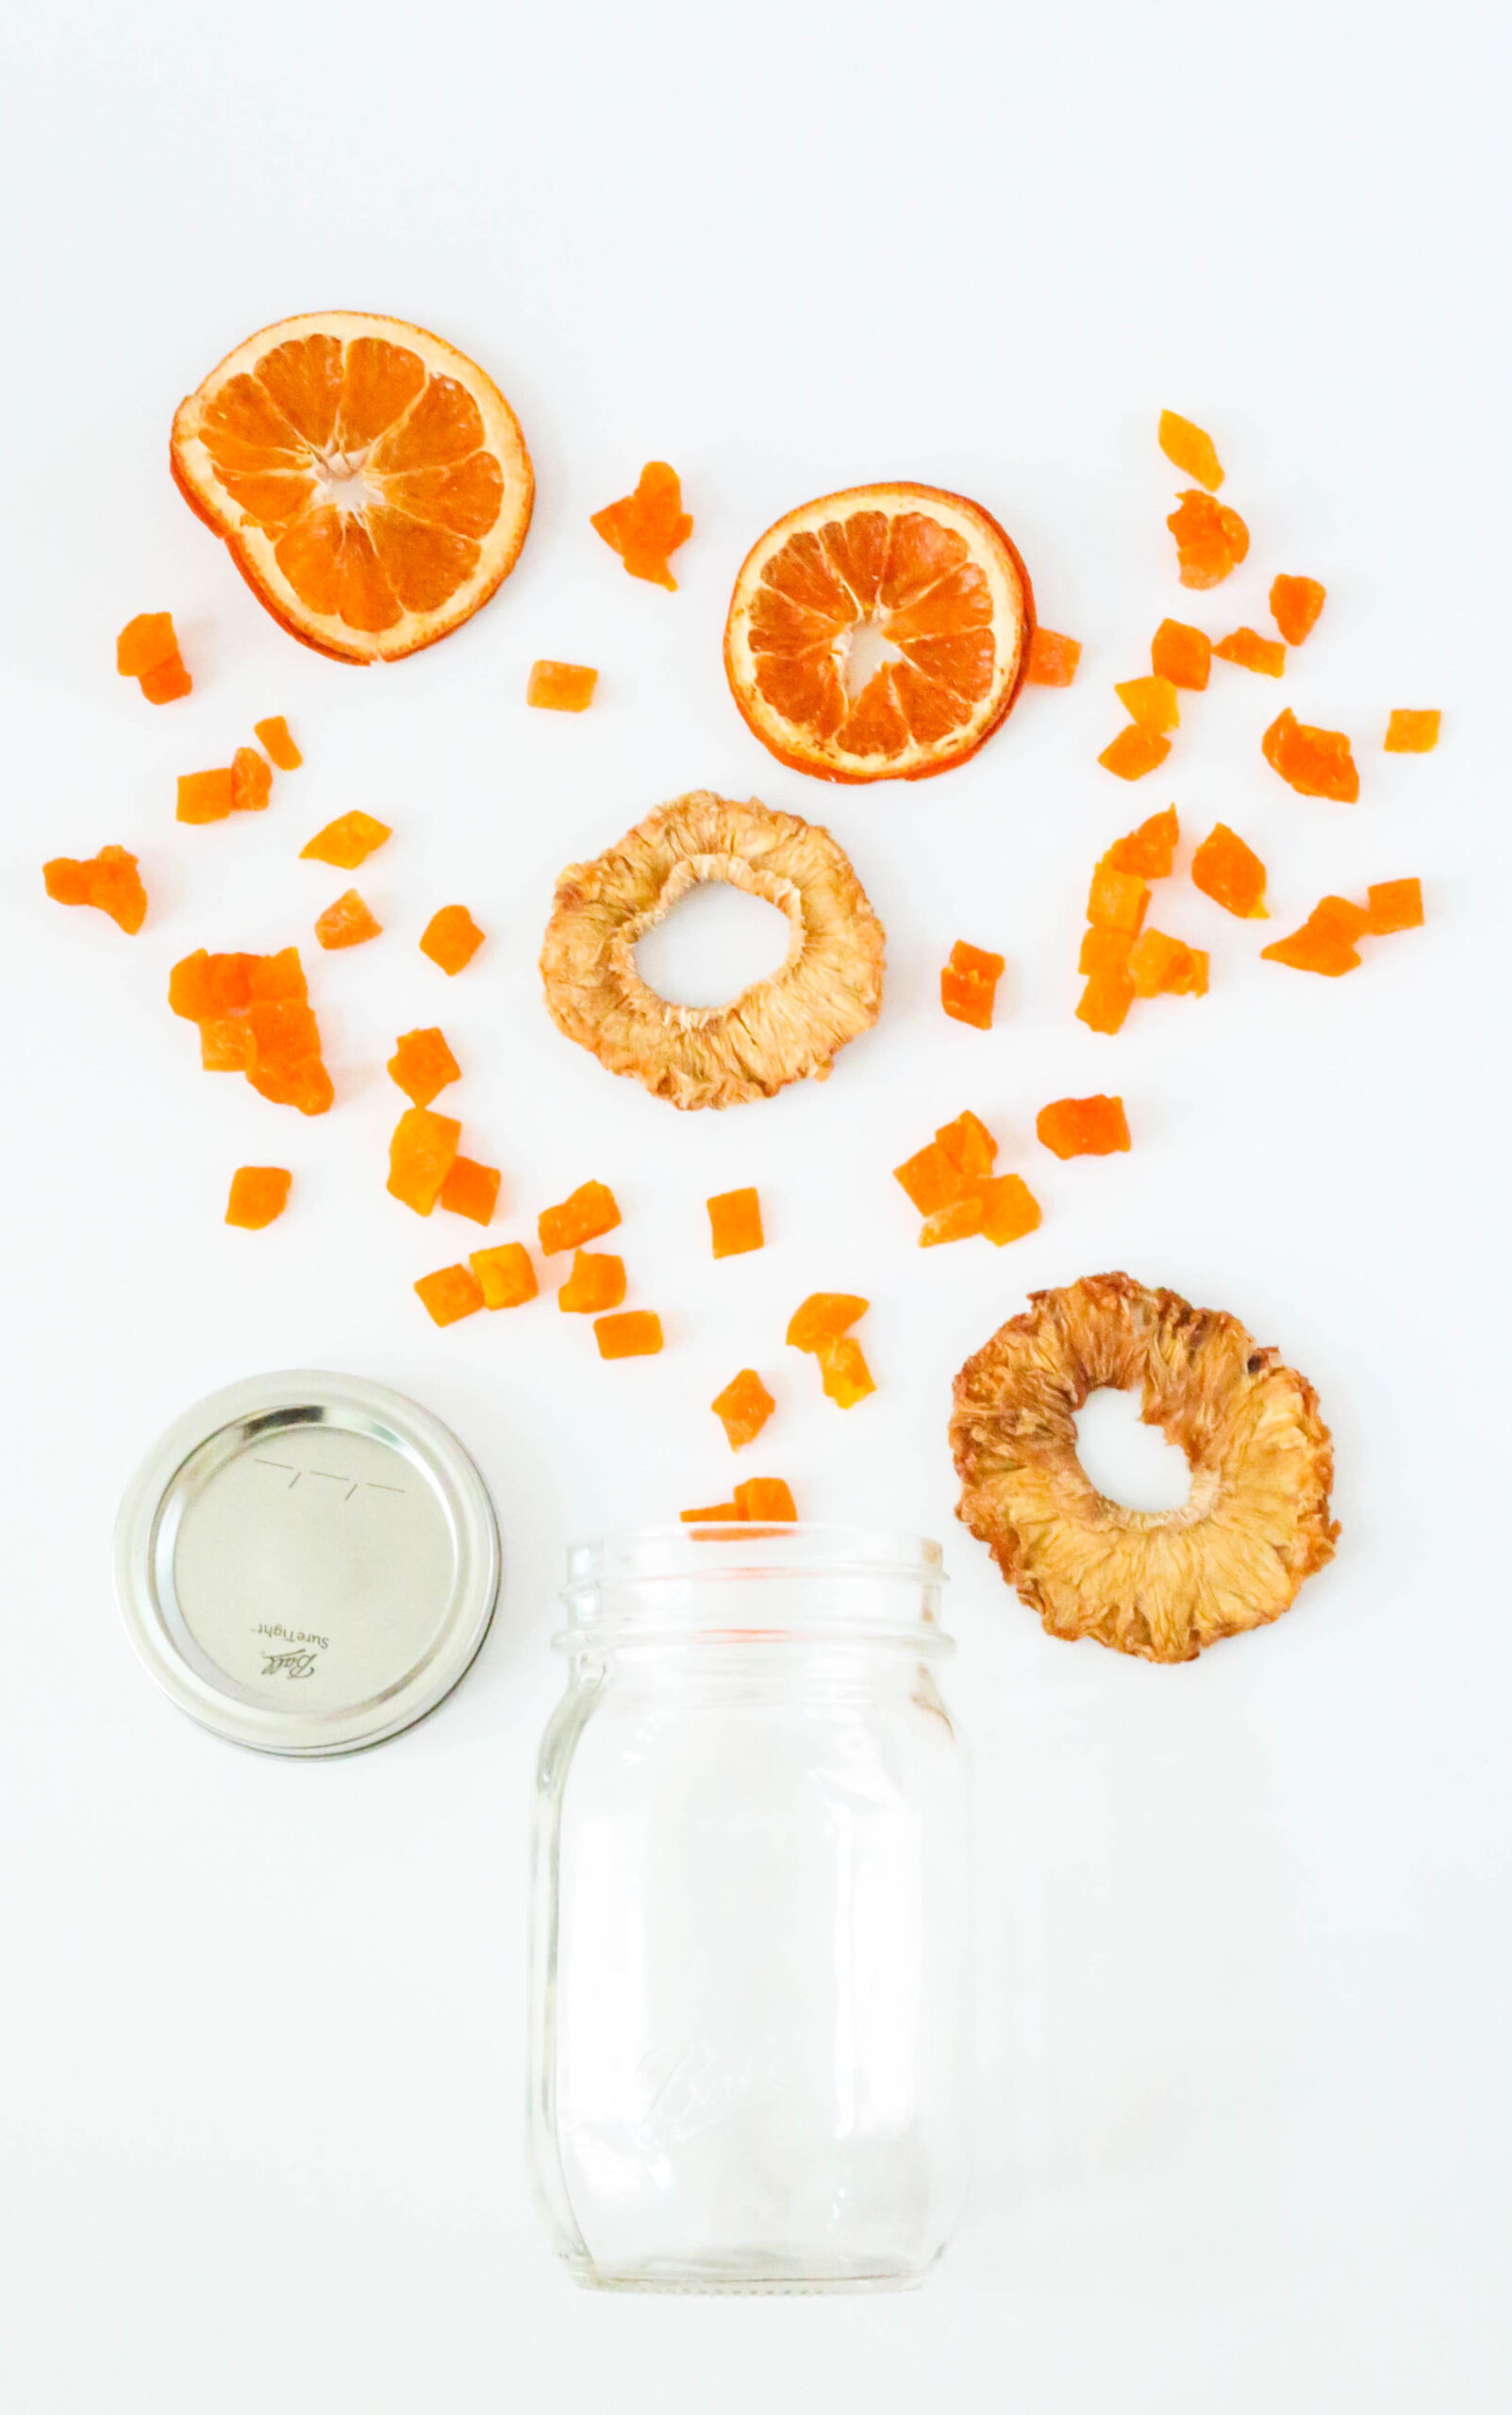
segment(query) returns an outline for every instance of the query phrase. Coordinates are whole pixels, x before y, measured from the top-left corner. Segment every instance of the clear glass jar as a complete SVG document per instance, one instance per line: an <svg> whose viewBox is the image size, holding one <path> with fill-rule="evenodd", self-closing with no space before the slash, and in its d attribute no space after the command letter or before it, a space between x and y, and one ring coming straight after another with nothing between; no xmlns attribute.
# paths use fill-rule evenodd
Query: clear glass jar
<svg viewBox="0 0 1512 2415"><path fill-rule="evenodd" d="M569 1563L568 1690L544 1737L540 1765L533 1988L532 2142L539 2192L557 2248L585 2285L638 2290L810 2290L909 2286L929 2272L953 2229L965 2184L963 1985L969 1857L963 1761L934 1674L949 1644L938 1625L941 1554L934 1542L839 1528L740 1526L664 1529L574 1551Z"/></svg>

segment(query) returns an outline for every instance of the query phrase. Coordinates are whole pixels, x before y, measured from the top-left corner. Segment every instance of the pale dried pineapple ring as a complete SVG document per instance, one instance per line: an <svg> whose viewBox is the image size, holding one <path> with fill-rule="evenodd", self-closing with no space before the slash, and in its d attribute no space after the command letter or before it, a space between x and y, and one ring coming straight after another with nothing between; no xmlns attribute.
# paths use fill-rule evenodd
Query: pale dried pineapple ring
<svg viewBox="0 0 1512 2415"><path fill-rule="evenodd" d="M559 878L540 960L548 1008L558 1027L613 1072L630 1075L681 1108L715 1108L774 1092L804 1076L825 1077L837 1050L874 1024L880 1009L885 935L844 853L825 829L752 802L742 805L695 791L658 809L595 861L569 866ZM661 998L638 974L633 948L692 886L721 879L767 900L786 914L793 933L783 967L720 1008L677 1005Z"/></svg>
<svg viewBox="0 0 1512 2415"><path fill-rule="evenodd" d="M956 1515L990 1549L1004 1575L1055 1637L1085 1637L1153 1661L1188 1661L1212 1641L1275 1620L1289 1607L1304 1578L1331 1559L1338 1528L1328 1518L1333 1452L1312 1387L1224 1312L1195 1309L1177 1295L1112 1273L1031 1295L1031 1310L1006 1323L957 1374L950 1435L963 1492ZM1180 1510L1141 1513L1108 1500L1093 1488L1077 1459L1075 1413L1095 1388L1141 1389L1141 1417L1186 1452L1193 1474L1188 1501Z"/></svg>

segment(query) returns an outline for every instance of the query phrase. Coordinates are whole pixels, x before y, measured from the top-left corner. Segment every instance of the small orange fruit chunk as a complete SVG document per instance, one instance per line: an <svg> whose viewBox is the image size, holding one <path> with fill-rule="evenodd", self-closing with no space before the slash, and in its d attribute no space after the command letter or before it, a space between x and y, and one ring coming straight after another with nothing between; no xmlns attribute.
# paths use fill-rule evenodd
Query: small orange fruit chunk
<svg viewBox="0 0 1512 2415"><path fill-rule="evenodd" d="M108 844L91 859L53 858L42 867L47 894L58 903L96 907L128 934L139 932L146 916L147 899L135 855L118 845Z"/></svg>
<svg viewBox="0 0 1512 2415"><path fill-rule="evenodd" d="M856 1295L818 1292L806 1299L790 1319L786 1335L788 1344L805 1352L817 1353L840 1336L867 1310L870 1302Z"/></svg>
<svg viewBox="0 0 1512 2415"><path fill-rule="evenodd" d="M1109 1036L1121 1029L1135 994L1126 958L1122 966L1111 962L1092 970L1074 1013L1092 1030Z"/></svg>
<svg viewBox="0 0 1512 2415"><path fill-rule="evenodd" d="M540 659L533 664L528 678L526 702L528 706L563 711L579 712L586 710L592 702L598 676L597 669L547 659Z"/></svg>
<svg viewBox="0 0 1512 2415"><path fill-rule="evenodd" d="M139 685L144 699L155 706L180 699L192 691L192 680L180 657L176 653L169 660L155 666L141 675Z"/></svg>
<svg viewBox="0 0 1512 2415"><path fill-rule="evenodd" d="M1285 671L1286 647L1243 625L1214 645L1212 651L1217 658L1254 673L1279 677Z"/></svg>
<svg viewBox="0 0 1512 2415"><path fill-rule="evenodd" d="M611 1190L598 1181L588 1181L572 1193L566 1201L541 1211L537 1222L541 1251L548 1256L577 1247L608 1232L621 1223L621 1213Z"/></svg>
<svg viewBox="0 0 1512 2415"><path fill-rule="evenodd" d="M1116 841L1102 858L1102 866L1119 873L1137 875L1147 880L1170 876L1180 829L1174 806L1146 820L1133 831Z"/></svg>
<svg viewBox="0 0 1512 2415"><path fill-rule="evenodd" d="M1152 674L1115 684L1114 691L1139 728L1160 734L1179 724L1179 706L1174 683L1161 675Z"/></svg>
<svg viewBox="0 0 1512 2415"><path fill-rule="evenodd" d="M329 823L301 849L301 858L317 860L342 869L355 870L392 835L390 826L357 808Z"/></svg>
<svg viewBox="0 0 1512 2415"><path fill-rule="evenodd" d="M477 1311L485 1305L484 1292L474 1274L467 1266L457 1264L430 1274L417 1280L413 1287L435 1324L445 1326Z"/></svg>
<svg viewBox="0 0 1512 2415"><path fill-rule="evenodd" d="M1158 441L1161 450L1175 467L1196 479L1203 488L1215 492L1225 477L1210 436L1197 425L1171 411L1162 409L1158 425Z"/></svg>
<svg viewBox="0 0 1512 2415"><path fill-rule="evenodd" d="M1262 753L1274 770L1300 794L1351 803L1357 801L1359 791L1358 774L1351 753L1349 739L1342 733L1300 724L1288 708L1269 727L1262 738Z"/></svg>
<svg viewBox="0 0 1512 2415"><path fill-rule="evenodd" d="M471 1252L469 1260L481 1287L486 1307L495 1310L524 1304L538 1295L539 1284L527 1248L523 1243L516 1241Z"/></svg>
<svg viewBox="0 0 1512 2415"><path fill-rule="evenodd" d="M1358 966L1361 960L1354 941L1369 928L1369 915L1347 899L1326 895L1299 929L1260 951L1263 957L1292 968L1335 978Z"/></svg>
<svg viewBox="0 0 1512 2415"><path fill-rule="evenodd" d="M1385 751L1403 753L1421 753L1434 750L1437 742L1442 714L1437 709L1419 710L1397 708L1391 711L1385 741Z"/></svg>
<svg viewBox="0 0 1512 2415"><path fill-rule="evenodd" d="M601 1357L607 1360L659 1353L663 1346L663 1333L659 1318L654 1311L638 1310L602 1316L595 1321L594 1330Z"/></svg>
<svg viewBox="0 0 1512 2415"><path fill-rule="evenodd" d="M597 1254L575 1251L571 1272L557 1292L558 1308L566 1312L595 1314L620 1307L624 1298L626 1285L623 1259L607 1253Z"/></svg>
<svg viewBox="0 0 1512 2415"><path fill-rule="evenodd" d="M329 951L341 950L365 942L380 935L382 928L356 889L350 889L336 900L317 919L313 928L320 945Z"/></svg>
<svg viewBox="0 0 1512 2415"><path fill-rule="evenodd" d="M161 612L138 614L119 633L116 644L118 674L138 677L176 657L179 651L171 613Z"/></svg>
<svg viewBox="0 0 1512 2415"><path fill-rule="evenodd" d="M667 558L692 533L693 520L682 509L679 475L665 462L652 461L644 464L633 493L591 515L591 526L621 558L628 574L674 591L676 583L669 569Z"/></svg>
<svg viewBox="0 0 1512 2415"><path fill-rule="evenodd" d="M1137 997L1147 999L1158 994L1205 994L1208 987L1208 955L1154 928L1145 928L1131 951L1127 966Z"/></svg>
<svg viewBox="0 0 1512 2415"><path fill-rule="evenodd" d="M1250 541L1248 528L1238 513L1195 489L1182 492L1175 511L1168 517L1167 525L1177 541L1179 581L1190 590L1206 590L1222 581L1247 556Z"/></svg>
<svg viewBox="0 0 1512 2415"><path fill-rule="evenodd" d="M723 1424L732 1450L746 1446L761 1431L774 1410L775 1403L756 1370L743 1368L716 1397L710 1406Z"/></svg>
<svg viewBox="0 0 1512 2415"><path fill-rule="evenodd" d="M1211 643L1205 632L1169 618L1162 622L1154 636L1151 651L1153 671L1179 689L1203 691L1209 685Z"/></svg>
<svg viewBox="0 0 1512 2415"><path fill-rule="evenodd" d="M1105 858L1097 866L1088 894L1087 920L1094 925L1128 934L1131 938L1138 932L1150 901L1148 882L1137 874L1117 870Z"/></svg>
<svg viewBox="0 0 1512 2415"><path fill-rule="evenodd" d="M289 729L287 720L282 716L273 716L254 723L254 732L276 769L288 772L302 766L303 757Z"/></svg>
<svg viewBox="0 0 1512 2415"><path fill-rule="evenodd" d="M292 1176L289 1171L276 1168L246 1166L238 1168L233 1174L224 1220L227 1224L249 1229L261 1229L281 1215L291 1192Z"/></svg>
<svg viewBox="0 0 1512 2415"><path fill-rule="evenodd" d="M1004 957L959 941L953 945L949 962L940 974L941 1004L948 1017L984 1031L991 1027L996 986L1006 965Z"/></svg>
<svg viewBox="0 0 1512 2415"><path fill-rule="evenodd" d="M753 1478L734 1488L734 1501L739 1519L773 1523L796 1523L797 1514L791 1492L784 1480L770 1478Z"/></svg>
<svg viewBox="0 0 1512 2415"><path fill-rule="evenodd" d="M241 747L235 750L231 768L232 785L232 811L258 811L265 809L270 802L272 786L272 770L266 758L255 748Z"/></svg>
<svg viewBox="0 0 1512 2415"><path fill-rule="evenodd" d="M1130 934L1090 925L1083 935L1078 961L1078 970L1087 974L1113 975L1126 974L1133 940Z"/></svg>
<svg viewBox="0 0 1512 2415"><path fill-rule="evenodd" d="M1170 740L1132 721L1124 729L1119 732L1098 757L1099 763L1119 777L1131 781L1144 775L1165 760L1170 752Z"/></svg>
<svg viewBox="0 0 1512 2415"><path fill-rule="evenodd" d="M461 1072L440 1028L428 1026L401 1036L387 1068L392 1079L417 1107L427 1108L440 1091L458 1079Z"/></svg>
<svg viewBox="0 0 1512 2415"><path fill-rule="evenodd" d="M1011 1174L999 1176L983 1185L980 1194L981 1215L980 1231L996 1246L1003 1246L1037 1229L1042 1222L1041 1209L1021 1176Z"/></svg>
<svg viewBox="0 0 1512 2415"><path fill-rule="evenodd" d="M1042 1108L1037 1118L1037 1135L1041 1143L1062 1160L1084 1155L1099 1156L1130 1150L1131 1141L1122 1097L1097 1094L1085 1098L1065 1098Z"/></svg>
<svg viewBox="0 0 1512 2415"><path fill-rule="evenodd" d="M228 766L178 776L176 818L185 824L201 824L228 818L234 806L234 776L232 768Z"/></svg>
<svg viewBox="0 0 1512 2415"><path fill-rule="evenodd" d="M1271 612L1286 642L1293 647L1304 641L1319 619L1326 598L1326 589L1311 577L1278 575L1271 584L1269 598Z"/></svg>
<svg viewBox="0 0 1512 2415"><path fill-rule="evenodd" d="M1041 625L1035 627L1030 643L1026 678L1029 682L1057 688L1072 685L1082 650L1080 641L1050 630Z"/></svg>
<svg viewBox="0 0 1512 2415"><path fill-rule="evenodd" d="M457 1157L461 1126L457 1120L437 1115L430 1109L411 1107L403 1113L390 1141L390 1170L386 1189L420 1215L430 1215Z"/></svg>
<svg viewBox="0 0 1512 2415"><path fill-rule="evenodd" d="M1262 861L1233 830L1220 822L1194 852L1190 876L1198 889L1236 916L1261 920L1268 915L1265 905L1266 869Z"/></svg>
<svg viewBox="0 0 1512 2415"><path fill-rule="evenodd" d="M950 1123L937 1130L936 1141L963 1177L970 1180L989 1175L998 1154L998 1145L988 1128L972 1111L967 1109Z"/></svg>
<svg viewBox="0 0 1512 2415"><path fill-rule="evenodd" d="M708 1197L706 1203L711 1228L713 1257L717 1259L760 1249L764 1241L758 1193L753 1186Z"/></svg>
<svg viewBox="0 0 1512 2415"><path fill-rule="evenodd" d="M843 1336L827 1344L818 1353L823 1393L843 1408L850 1408L877 1389L858 1342L853 1337Z"/></svg>
<svg viewBox="0 0 1512 2415"><path fill-rule="evenodd" d="M735 1502L731 1501L707 1507L680 1510L679 1517L680 1523L701 1524L739 1523L740 1514Z"/></svg>
<svg viewBox="0 0 1512 2415"><path fill-rule="evenodd" d="M203 1060L208 1070L243 1070L252 1087L274 1103L292 1105L309 1116L325 1112L334 1102L334 1089L321 1058L318 1025L307 1003L307 985L296 947L264 957L241 953L210 955L201 948L173 967L168 1000L173 1012L199 1025Z"/></svg>
<svg viewBox="0 0 1512 2415"><path fill-rule="evenodd" d="M501 1178L500 1172L458 1154L448 1171L439 1195L439 1203L442 1208L486 1225L491 1221L497 1200Z"/></svg>
<svg viewBox="0 0 1512 2415"><path fill-rule="evenodd" d="M920 1247L929 1247L980 1235L984 1228L984 1201L982 1189L973 1189L926 1214L921 1227L919 1241Z"/></svg>
<svg viewBox="0 0 1512 2415"><path fill-rule="evenodd" d="M965 1186L961 1172L948 1152L938 1140L927 1144L892 1172L918 1211L927 1215L959 1198Z"/></svg>
<svg viewBox="0 0 1512 2415"><path fill-rule="evenodd" d="M440 909L432 916L419 942L421 949L449 975L455 975L466 966L483 941L484 936L466 908L460 905L450 905Z"/></svg>
<svg viewBox="0 0 1512 2415"><path fill-rule="evenodd" d="M1369 929L1371 935L1382 936L1422 925L1424 919L1421 881L1414 877L1370 885L1368 890Z"/></svg>

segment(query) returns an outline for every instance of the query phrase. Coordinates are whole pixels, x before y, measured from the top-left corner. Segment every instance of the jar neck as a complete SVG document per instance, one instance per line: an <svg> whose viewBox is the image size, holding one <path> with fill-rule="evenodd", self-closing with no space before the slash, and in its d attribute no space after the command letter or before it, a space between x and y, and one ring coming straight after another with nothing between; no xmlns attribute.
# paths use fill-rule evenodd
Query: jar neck
<svg viewBox="0 0 1512 2415"><path fill-rule="evenodd" d="M757 1527L733 1524L656 1529L580 1547L570 1555L566 1630L557 1641L576 1656L699 1655L850 1653L902 1646L915 1657L950 1649L938 1619L944 1576L938 1543L852 1528L806 1526Z"/></svg>

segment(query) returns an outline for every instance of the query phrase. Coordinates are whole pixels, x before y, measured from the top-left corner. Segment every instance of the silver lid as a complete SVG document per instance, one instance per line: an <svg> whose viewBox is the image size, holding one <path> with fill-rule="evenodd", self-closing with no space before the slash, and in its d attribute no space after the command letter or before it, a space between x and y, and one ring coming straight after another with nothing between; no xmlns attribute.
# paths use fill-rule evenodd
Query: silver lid
<svg viewBox="0 0 1512 2415"><path fill-rule="evenodd" d="M358 1377L291 1372L251 1378L203 1400L163 1435L125 1491L116 1529L116 1587L130 1638L150 1673L178 1706L223 1738L267 1752L313 1757L348 1752L394 1735L429 1712L462 1677L485 1638L497 1595L501 1556L492 1507L479 1474L451 1431L412 1401Z"/></svg>

